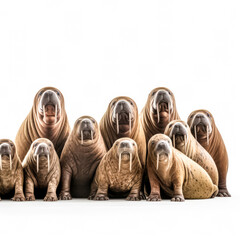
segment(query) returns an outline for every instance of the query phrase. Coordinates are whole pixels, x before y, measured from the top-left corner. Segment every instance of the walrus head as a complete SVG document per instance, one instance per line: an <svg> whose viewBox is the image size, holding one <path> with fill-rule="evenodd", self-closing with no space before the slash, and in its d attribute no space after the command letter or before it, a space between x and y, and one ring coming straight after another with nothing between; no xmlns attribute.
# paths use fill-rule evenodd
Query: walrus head
<svg viewBox="0 0 240 240"><path fill-rule="evenodd" d="M151 156L150 158L155 166L157 171L159 168L159 165L161 165L160 167L164 167L168 166L170 160L172 155L172 144L171 139L167 136L163 134L157 134L150 138L148 145L148 151Z"/></svg>
<svg viewBox="0 0 240 240"><path fill-rule="evenodd" d="M137 145L135 141L129 138L121 138L117 140L116 140L113 146L114 149L116 149L116 152L118 160L118 170L120 173L122 163L123 161L123 166L129 163L129 170L131 173L132 169L132 166L133 162L136 158L136 156L137 156L138 162L138 163L142 169L142 166L138 156L136 155L138 155Z"/></svg>
<svg viewBox="0 0 240 240"><path fill-rule="evenodd" d="M74 130L73 130L76 134L77 137L80 141L82 145L85 143L91 143L98 135L98 125L95 119L89 116L83 116L79 118L78 118L75 123L74 126Z"/></svg>
<svg viewBox="0 0 240 240"><path fill-rule="evenodd" d="M14 156L16 153L16 149L14 144L11 140L5 139L1 139L0 142L0 171L5 170L3 169L8 169L12 170L12 168Z"/></svg>
<svg viewBox="0 0 240 240"><path fill-rule="evenodd" d="M130 98L128 97L118 97L113 99L110 103L108 108L110 120L114 129L117 134L124 134L131 133L134 123L138 116L136 103Z"/></svg>
<svg viewBox="0 0 240 240"><path fill-rule="evenodd" d="M53 125L59 122L59 121L61 117L63 105L63 97L61 93L58 89L50 87L47 87L42 89L36 94L34 104L35 102L36 111L41 122L42 122L47 125Z"/></svg>
<svg viewBox="0 0 240 240"><path fill-rule="evenodd" d="M189 135L188 137L189 126L183 121L179 120L173 120L175 121L171 121L167 126L164 133L165 135L169 136L172 141L173 147L180 148L184 147L186 153L186 147Z"/></svg>
<svg viewBox="0 0 240 240"><path fill-rule="evenodd" d="M187 122L193 135L196 139L196 140L200 139L201 140L206 140L208 145L209 143L209 137L211 134L213 129L212 124L214 124L214 121L212 115L209 111L205 110L195 110L197 111L193 111L189 116Z"/></svg>
<svg viewBox="0 0 240 240"><path fill-rule="evenodd" d="M25 158L22 164L23 168L26 166L28 161L30 161L35 168L36 166L36 170L37 174L38 172L42 170L44 171L47 169L48 173L50 171L51 165L51 159L53 159L53 154L54 156L55 151L54 147L51 141L45 138L39 138L33 142L28 153Z"/></svg>
<svg viewBox="0 0 240 240"><path fill-rule="evenodd" d="M151 117L153 121L157 126L158 124L159 126L160 122L166 123L170 122L171 118L171 114L173 113L173 109L175 104L175 99L173 94L170 90L166 88L160 87L161 88L157 88L153 89L149 95L150 101L150 107Z"/></svg>

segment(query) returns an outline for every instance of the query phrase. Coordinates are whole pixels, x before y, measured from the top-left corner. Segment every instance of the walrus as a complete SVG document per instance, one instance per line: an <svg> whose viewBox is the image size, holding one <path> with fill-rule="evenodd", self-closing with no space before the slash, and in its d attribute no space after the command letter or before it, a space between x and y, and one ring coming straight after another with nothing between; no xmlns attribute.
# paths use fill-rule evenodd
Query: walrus
<svg viewBox="0 0 240 240"><path fill-rule="evenodd" d="M216 185L214 185L209 175L202 167L178 150L172 147L172 143L170 138L163 134L156 134L149 140L148 147L147 169L151 187L151 192L147 199L147 200L152 201L157 201L161 200L160 187L170 198L171 196L171 201L183 201L186 199L204 199L216 196L218 189Z"/></svg>
<svg viewBox="0 0 240 240"><path fill-rule="evenodd" d="M95 119L89 116L82 116L75 121L74 127L65 145L60 159L61 169L61 191L59 197L60 200L69 200L73 198L87 198L90 193L90 189L93 178L100 161L106 153L106 149L97 123Z"/></svg>
<svg viewBox="0 0 240 240"><path fill-rule="evenodd" d="M7 139L1 139L0 142L0 199L1 201L1 197L8 198L8 195L14 193L14 194L13 198L10 198L14 201L24 201L25 197L23 191L23 171L21 163L18 157L15 145L11 140Z"/></svg>
<svg viewBox="0 0 240 240"><path fill-rule="evenodd" d="M25 175L25 195L27 201L35 201L35 194L38 198L42 198L43 194L45 194L44 201L54 201L58 200L56 193L57 188L60 180L61 173L59 157L58 156L51 141L45 138L39 138L32 143L30 148L22 163Z"/></svg>
<svg viewBox="0 0 240 240"><path fill-rule="evenodd" d="M189 116L187 122L190 128L193 135L197 140L208 152L212 157L216 164L218 170L219 178L218 187L219 189L218 196L223 197L231 197L231 196L227 188L226 180L227 176L228 166L228 156L226 148L224 142L220 133L215 123L214 119L212 115L209 111L201 109L202 110L197 110L192 112Z"/></svg>
<svg viewBox="0 0 240 240"><path fill-rule="evenodd" d="M109 200L108 194L111 197L119 197L117 198L127 197L125 200L136 201L141 199L140 194L143 172L143 166L138 155L138 151L136 142L129 138L123 138L116 140L111 149L105 154L98 167L91 187L91 193L88 199L101 200Z"/></svg>
<svg viewBox="0 0 240 240"><path fill-rule="evenodd" d="M210 155L198 142L193 136L188 125L184 121L178 120L174 120L169 123L166 128L164 134L170 137L172 141L173 146L194 161L204 168L211 178L213 182L213 184L218 185L218 171L216 165L214 161Z"/></svg>
<svg viewBox="0 0 240 240"><path fill-rule="evenodd" d="M117 139L124 137L128 137L132 139L137 143L138 147L138 154L142 164L145 166L146 156L146 149L145 138L143 130L140 123L138 113L138 109L136 104L130 97L121 96L113 99L108 106L107 110L103 116L99 124L101 133L103 137L107 150L109 150Z"/></svg>
<svg viewBox="0 0 240 240"><path fill-rule="evenodd" d="M51 87L45 87L38 91L38 92L35 96L33 106L30 112L26 118L23 122L20 128L17 133L15 141L19 157L22 162L31 145L33 141L39 138L47 138L52 141L59 157L59 159L64 145L70 132L70 127L68 121L67 115L65 109L64 98L62 94L58 89Z"/></svg>
<svg viewBox="0 0 240 240"><path fill-rule="evenodd" d="M175 98L173 94L169 89L163 87L159 87L154 89L149 93L147 101L145 105L140 114L140 118L143 129L145 134L146 140L146 144L148 144L149 139L154 135L160 133L164 133L165 128L170 121L180 119L180 118L177 111Z"/></svg>

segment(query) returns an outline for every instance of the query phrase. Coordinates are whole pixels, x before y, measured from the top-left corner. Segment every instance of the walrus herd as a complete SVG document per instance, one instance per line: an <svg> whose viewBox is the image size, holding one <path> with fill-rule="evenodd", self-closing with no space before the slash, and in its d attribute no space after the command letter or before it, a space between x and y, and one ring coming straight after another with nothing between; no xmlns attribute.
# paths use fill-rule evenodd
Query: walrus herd
<svg viewBox="0 0 240 240"><path fill-rule="evenodd" d="M123 96L116 97L109 104L99 124L92 116L83 116L77 119L71 132L66 112L63 94L57 89L49 86L39 90L35 96L32 108L20 127L16 136L15 143L8 139L0 139L0 200L10 198L14 201L33 201L38 198L46 201L67 200L74 198L87 198L91 200L107 200L111 198L124 198L130 201L135 201L145 199L149 201L157 201L164 199L181 202L187 199L204 199L218 197L230 197L226 182L228 167L228 157L226 147L212 115L209 111L200 109L191 112L186 122L182 121L177 111L175 96L169 89L162 87L153 89L148 96L146 104L140 113L133 99Z"/></svg>

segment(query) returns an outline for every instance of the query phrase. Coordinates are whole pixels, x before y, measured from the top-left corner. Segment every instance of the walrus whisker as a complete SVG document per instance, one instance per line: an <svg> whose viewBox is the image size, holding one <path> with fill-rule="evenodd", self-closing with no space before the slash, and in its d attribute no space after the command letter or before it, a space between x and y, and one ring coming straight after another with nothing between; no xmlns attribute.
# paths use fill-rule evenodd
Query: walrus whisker
<svg viewBox="0 0 240 240"><path fill-rule="evenodd" d="M48 161L48 173L50 170L50 157L48 153L47 157Z"/></svg>
<svg viewBox="0 0 240 240"><path fill-rule="evenodd" d="M173 146L175 149L175 134L173 134Z"/></svg>
<svg viewBox="0 0 240 240"><path fill-rule="evenodd" d="M91 129L91 139L93 142L93 131Z"/></svg>
<svg viewBox="0 0 240 240"><path fill-rule="evenodd" d="M37 153L37 172L39 172L39 155Z"/></svg>
<svg viewBox="0 0 240 240"><path fill-rule="evenodd" d="M129 113L129 131L131 134L131 113Z"/></svg>
<svg viewBox="0 0 240 240"><path fill-rule="evenodd" d="M160 122L160 115L159 110L159 106L157 104L157 111L158 123Z"/></svg>
<svg viewBox="0 0 240 240"><path fill-rule="evenodd" d="M186 151L187 137L188 136L184 135L184 142L185 154L188 153Z"/></svg>
<svg viewBox="0 0 240 240"><path fill-rule="evenodd" d="M130 153L130 173L132 170L132 153Z"/></svg>
<svg viewBox="0 0 240 240"><path fill-rule="evenodd" d="M0 155L0 168L2 171L2 155Z"/></svg>
<svg viewBox="0 0 240 240"><path fill-rule="evenodd" d="M196 125L194 125L194 134L197 141L197 134Z"/></svg>
<svg viewBox="0 0 240 240"><path fill-rule="evenodd" d="M11 154L9 154L10 162L10 170L12 170L12 158Z"/></svg>
<svg viewBox="0 0 240 240"><path fill-rule="evenodd" d="M55 106L55 125L57 122L57 110L58 112L57 103Z"/></svg>
<svg viewBox="0 0 240 240"><path fill-rule="evenodd" d="M157 164L156 168L158 171L159 165L159 154L157 154Z"/></svg>
<svg viewBox="0 0 240 240"><path fill-rule="evenodd" d="M81 144L83 144L83 130L81 130L81 135L80 133L81 137Z"/></svg>
<svg viewBox="0 0 240 240"><path fill-rule="evenodd" d="M120 153L119 156L119 167L118 172L120 172L121 167L122 153Z"/></svg>
<svg viewBox="0 0 240 240"><path fill-rule="evenodd" d="M116 122L117 126L116 124L117 128L117 134L119 134L119 126L118 113L116 115Z"/></svg>
<svg viewBox="0 0 240 240"><path fill-rule="evenodd" d="M208 124L206 128L207 134L207 145L209 145L209 129Z"/></svg>

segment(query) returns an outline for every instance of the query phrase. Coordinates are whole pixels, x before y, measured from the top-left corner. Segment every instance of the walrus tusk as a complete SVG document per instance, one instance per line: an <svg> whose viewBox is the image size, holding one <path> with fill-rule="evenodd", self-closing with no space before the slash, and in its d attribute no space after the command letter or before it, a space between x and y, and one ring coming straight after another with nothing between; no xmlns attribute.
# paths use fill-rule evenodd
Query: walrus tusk
<svg viewBox="0 0 240 240"><path fill-rule="evenodd" d="M118 116L118 112L116 115L116 122L117 126L116 124L117 128L117 134L119 134L119 125Z"/></svg>
<svg viewBox="0 0 240 240"><path fill-rule="evenodd" d="M132 153L130 153L130 173L132 170Z"/></svg>
<svg viewBox="0 0 240 240"><path fill-rule="evenodd" d="M83 130L81 130L81 144L83 144Z"/></svg>
<svg viewBox="0 0 240 240"><path fill-rule="evenodd" d="M184 135L184 141L185 153L186 155L186 147L187 141L187 137L188 136Z"/></svg>
<svg viewBox="0 0 240 240"><path fill-rule="evenodd" d="M131 113L129 113L129 130L131 134Z"/></svg>
<svg viewBox="0 0 240 240"><path fill-rule="evenodd" d="M173 134L173 146L175 149L175 134Z"/></svg>
<svg viewBox="0 0 240 240"><path fill-rule="evenodd" d="M45 105L43 105L43 111L44 119L46 122L46 112Z"/></svg>
<svg viewBox="0 0 240 240"><path fill-rule="evenodd" d="M120 172L121 166L121 157L122 153L120 153L119 156L119 167L118 172Z"/></svg>
<svg viewBox="0 0 240 240"><path fill-rule="evenodd" d="M2 171L2 155L0 155L0 168Z"/></svg>
<svg viewBox="0 0 240 240"><path fill-rule="evenodd" d="M57 122L57 110L58 112L57 103L55 106L55 125Z"/></svg>
<svg viewBox="0 0 240 240"><path fill-rule="evenodd" d="M39 155L37 155L37 172L39 172Z"/></svg>
<svg viewBox="0 0 240 240"><path fill-rule="evenodd" d="M160 122L160 115L159 110L159 106L157 104L157 111L158 123Z"/></svg>
<svg viewBox="0 0 240 240"><path fill-rule="evenodd" d="M93 142L93 131L91 129L91 139Z"/></svg>
<svg viewBox="0 0 240 240"><path fill-rule="evenodd" d="M196 125L194 125L194 134L197 141L197 134Z"/></svg>
<svg viewBox="0 0 240 240"><path fill-rule="evenodd" d="M10 161L10 170L12 170L12 158L11 154L9 155Z"/></svg>
<svg viewBox="0 0 240 240"><path fill-rule="evenodd" d="M159 154L157 154L157 164L156 168L158 171L159 165Z"/></svg>
<svg viewBox="0 0 240 240"><path fill-rule="evenodd" d="M207 124L207 130L206 128L207 132L207 145L209 145L209 129Z"/></svg>
<svg viewBox="0 0 240 240"><path fill-rule="evenodd" d="M170 102L168 102L168 107L169 119L169 123L171 118L170 106Z"/></svg>
<svg viewBox="0 0 240 240"><path fill-rule="evenodd" d="M48 173L50 170L50 158L49 154L47 155L48 161Z"/></svg>

